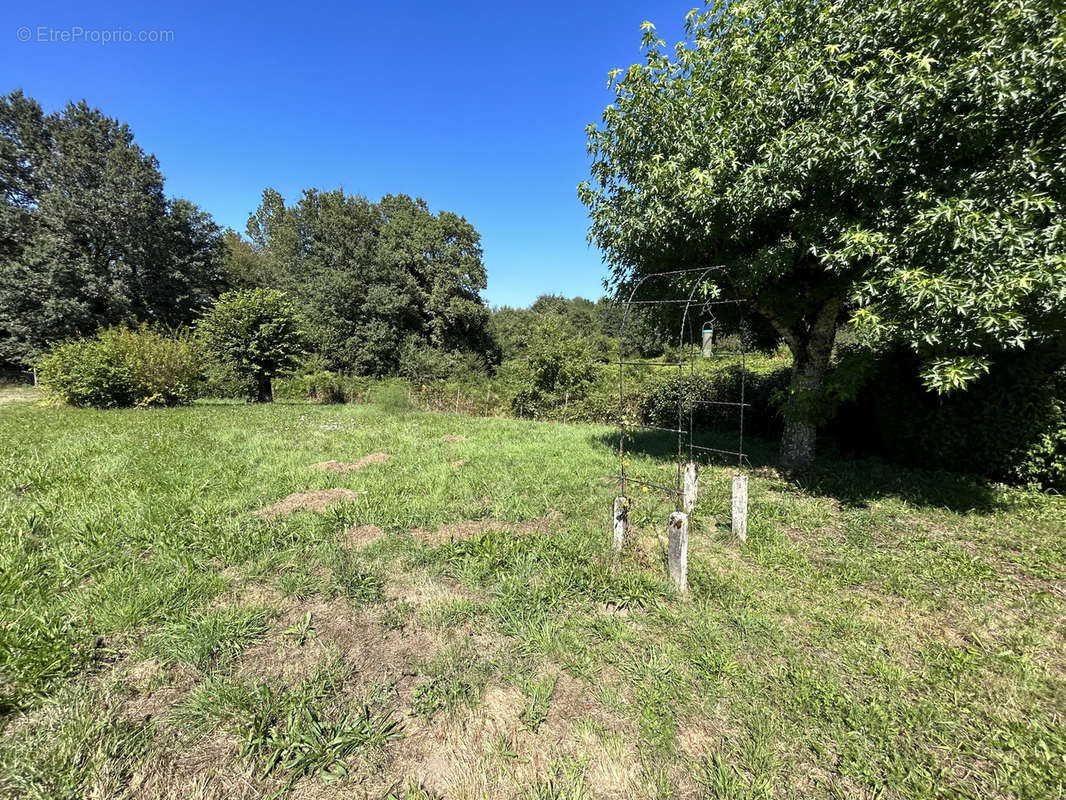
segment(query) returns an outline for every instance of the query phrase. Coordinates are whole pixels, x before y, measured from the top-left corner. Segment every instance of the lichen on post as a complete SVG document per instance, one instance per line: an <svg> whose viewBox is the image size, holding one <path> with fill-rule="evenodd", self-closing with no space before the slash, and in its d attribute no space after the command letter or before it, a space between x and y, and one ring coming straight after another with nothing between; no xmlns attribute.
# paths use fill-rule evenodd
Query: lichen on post
<svg viewBox="0 0 1066 800"><path fill-rule="evenodd" d="M687 462L684 469L683 502L683 510L686 514L690 514L694 509L697 500L698 492L698 465L694 462Z"/></svg>
<svg viewBox="0 0 1066 800"><path fill-rule="evenodd" d="M748 493L748 481L747 476L738 474L733 476L732 491L732 533L744 543L747 537Z"/></svg>

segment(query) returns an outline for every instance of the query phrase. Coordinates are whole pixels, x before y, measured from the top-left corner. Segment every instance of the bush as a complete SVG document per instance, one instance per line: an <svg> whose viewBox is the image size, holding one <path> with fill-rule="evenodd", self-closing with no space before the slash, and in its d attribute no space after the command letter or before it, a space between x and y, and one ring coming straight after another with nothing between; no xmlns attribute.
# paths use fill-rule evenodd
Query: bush
<svg viewBox="0 0 1066 800"><path fill-rule="evenodd" d="M892 353L876 360L872 377L854 401L845 405L828 428L835 438L853 452L881 455L898 462L926 468L973 473L1000 480L1033 484L1049 488L1066 489L1066 343L1015 354L994 364L989 373L966 391L942 397L925 389L919 380L919 361L909 353Z"/></svg>
<svg viewBox="0 0 1066 800"><path fill-rule="evenodd" d="M187 404L194 398L201 375L201 360L195 342L187 336L170 337L143 326L137 329L111 328L102 330L96 337L59 343L37 363L39 381L49 395L69 405L104 408L130 406L165 406Z"/></svg>
<svg viewBox="0 0 1066 800"><path fill-rule="evenodd" d="M104 408L133 405L133 396L130 376L125 364L119 362L110 346L98 339L82 339L60 343L39 359L37 366L39 383L50 396L68 405Z"/></svg>
<svg viewBox="0 0 1066 800"><path fill-rule="evenodd" d="M539 324L530 343L524 367L511 406L515 415L536 418L550 418L561 409L559 416L568 417L570 403L578 401L584 397L597 376L597 366L590 347L586 340L568 338L553 319Z"/></svg>
<svg viewBox="0 0 1066 800"><path fill-rule="evenodd" d="M317 370L286 376L275 381L274 394L279 399L294 401L307 401L320 404L334 404L354 402L363 402L370 379L351 378L328 370Z"/></svg>
<svg viewBox="0 0 1066 800"><path fill-rule="evenodd" d="M136 329L118 327L106 329L99 334L100 341L111 347L118 362L124 364L128 371L135 405L156 405L167 406L189 404L194 398L202 379L202 358L198 343L188 334L165 335L144 325Z"/></svg>
<svg viewBox="0 0 1066 800"><path fill-rule="evenodd" d="M641 418L649 424L672 428L677 426L679 391L681 395L682 428L687 428L690 411L694 428L727 431L739 430L740 416L738 406L718 404L740 402L743 388L745 434L771 438L780 435L782 423L780 411L781 400L788 385L790 374L788 369L775 369L764 372L742 370L739 364L727 364L713 369L704 368L691 374L686 370L681 376L674 369L653 379L640 391L637 400Z"/></svg>
<svg viewBox="0 0 1066 800"><path fill-rule="evenodd" d="M475 353L460 350L448 351L432 347L422 339L415 337L408 337L401 346L399 360L399 375L410 380L414 383L427 383L438 380L453 379L467 380L485 375L487 371L485 359Z"/></svg>

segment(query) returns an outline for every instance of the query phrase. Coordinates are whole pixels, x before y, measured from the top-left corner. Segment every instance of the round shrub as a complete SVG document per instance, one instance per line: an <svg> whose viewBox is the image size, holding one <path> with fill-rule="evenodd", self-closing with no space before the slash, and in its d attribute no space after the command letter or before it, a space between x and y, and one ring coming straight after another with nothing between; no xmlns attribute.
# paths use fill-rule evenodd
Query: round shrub
<svg viewBox="0 0 1066 800"><path fill-rule="evenodd" d="M201 374L201 361L195 342L187 336L168 336L144 326L138 328L110 328L102 330L94 337L60 343L39 360L37 365L39 381L49 395L68 405L103 408L131 406L169 406L189 403L194 398Z"/></svg>
<svg viewBox="0 0 1066 800"><path fill-rule="evenodd" d="M68 405L103 408L133 405L133 392L130 374L125 364L119 361L111 347L98 339L84 339L64 342L55 346L37 361L38 381L48 395Z"/></svg>
<svg viewBox="0 0 1066 800"><path fill-rule="evenodd" d="M283 291L264 289L251 289L224 293L199 321L197 329L216 371L230 379L244 379L247 386L254 386L254 393L249 390L248 397L265 403L273 400L272 379L296 366L304 350L305 334L295 306Z"/></svg>

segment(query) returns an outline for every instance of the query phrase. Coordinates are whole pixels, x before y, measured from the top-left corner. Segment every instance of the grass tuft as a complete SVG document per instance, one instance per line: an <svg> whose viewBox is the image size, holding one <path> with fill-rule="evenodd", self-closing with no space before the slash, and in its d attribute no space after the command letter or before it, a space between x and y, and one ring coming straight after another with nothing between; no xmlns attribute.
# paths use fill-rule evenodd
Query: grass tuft
<svg viewBox="0 0 1066 800"><path fill-rule="evenodd" d="M159 658L163 662L189 665L201 670L222 665L235 657L247 646L262 636L266 631L266 612L260 609L248 608L231 608L205 613L187 620L180 620L168 623L145 639L142 654Z"/></svg>

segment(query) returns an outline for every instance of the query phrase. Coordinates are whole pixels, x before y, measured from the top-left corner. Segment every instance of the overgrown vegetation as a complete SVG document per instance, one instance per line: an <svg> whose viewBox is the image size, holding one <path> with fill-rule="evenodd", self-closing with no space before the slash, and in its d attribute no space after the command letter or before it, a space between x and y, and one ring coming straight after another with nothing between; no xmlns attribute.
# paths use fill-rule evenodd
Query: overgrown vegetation
<svg viewBox="0 0 1066 800"><path fill-rule="evenodd" d="M53 398L72 406L111 407L134 406L163 406L187 404L197 396L203 367L199 343L187 334L168 336L141 325L137 329L120 327L103 329L95 337L71 340L55 346L37 362L40 383Z"/></svg>

